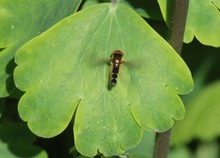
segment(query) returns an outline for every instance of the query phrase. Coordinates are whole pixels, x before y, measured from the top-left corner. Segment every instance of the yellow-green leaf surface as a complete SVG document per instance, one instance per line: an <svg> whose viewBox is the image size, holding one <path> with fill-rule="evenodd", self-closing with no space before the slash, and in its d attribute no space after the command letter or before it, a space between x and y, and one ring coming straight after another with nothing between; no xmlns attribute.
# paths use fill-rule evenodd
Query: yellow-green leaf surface
<svg viewBox="0 0 220 158"><path fill-rule="evenodd" d="M13 61L14 56L16 51L26 42L32 38L38 35L53 25L60 20L69 15L73 13L77 8L81 0L18 0L0 0L0 61L0 97L4 97L10 95L15 88L12 75L15 65Z"/></svg>
<svg viewBox="0 0 220 158"><path fill-rule="evenodd" d="M133 147L140 141L142 134L142 129L158 131L164 131L170 128L173 124L173 119L182 119L184 115L184 107L181 100L178 95L188 93L193 88L193 83L190 72L184 62L168 44L137 14L129 8L123 5L101 4L83 10L64 20L50 29L46 32L32 40L19 50L16 56L16 62L18 65L15 70L14 76L17 87L26 92L22 97L18 107L19 113L23 120L27 121L30 129L36 134L43 137L52 137L62 132L67 126L71 119L76 108L75 122L74 127L74 138L76 147L83 155L90 156L96 155L97 151L107 156L120 154ZM121 65L116 86L109 90L110 65L108 63L112 52L118 49L124 52L124 63Z"/></svg>
<svg viewBox="0 0 220 158"><path fill-rule="evenodd" d="M218 47L220 46L220 14L219 10L220 6L219 0L189 0L189 6L187 19L184 38L184 42L189 43L193 40L195 36L202 44L211 46ZM172 6L171 0L158 0L159 6L160 4L161 11L165 20L169 23L167 17L169 17L170 10Z"/></svg>
<svg viewBox="0 0 220 158"><path fill-rule="evenodd" d="M186 117L181 121L177 123L174 127L172 141L173 144L182 144L190 142L193 139L199 139L203 141L208 141L212 140L220 135L220 126L218 126L220 117L219 115L220 111L220 103L219 99L220 87L220 81L217 81L206 87L199 93L194 98L187 106L187 108ZM187 131L189 132L184 132Z"/></svg>

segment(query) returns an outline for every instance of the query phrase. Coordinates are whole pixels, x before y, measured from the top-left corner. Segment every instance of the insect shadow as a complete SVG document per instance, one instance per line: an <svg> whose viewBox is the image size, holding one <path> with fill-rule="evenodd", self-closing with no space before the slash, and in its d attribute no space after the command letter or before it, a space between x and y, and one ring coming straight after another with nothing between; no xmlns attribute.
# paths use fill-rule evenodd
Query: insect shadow
<svg viewBox="0 0 220 158"><path fill-rule="evenodd" d="M128 69L135 71L134 70L143 68L143 64L142 63L146 62L142 59L138 60L134 59L127 60L126 58L126 54L124 52L124 54L120 51L118 49L111 54L110 53L107 55L105 54L96 56L96 53L88 53L87 59L88 59L91 66L97 68L95 67L100 68L100 66L103 66L108 67L109 71L108 75L108 79L106 83L106 86L107 90L111 91L116 86L117 80L118 79L120 79L120 75L119 77L118 74L121 74L124 66ZM120 52L118 54L117 50L118 51ZM142 61L144 61L143 62L139 62ZM122 55L120 54L122 53ZM123 68L122 66L123 64ZM107 78L107 75L106 76Z"/></svg>

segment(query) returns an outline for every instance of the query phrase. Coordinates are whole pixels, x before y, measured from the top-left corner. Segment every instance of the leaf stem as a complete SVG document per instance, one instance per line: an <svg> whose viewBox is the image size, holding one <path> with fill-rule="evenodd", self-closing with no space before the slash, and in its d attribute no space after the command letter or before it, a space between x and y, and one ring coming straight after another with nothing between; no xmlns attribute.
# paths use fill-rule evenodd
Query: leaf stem
<svg viewBox="0 0 220 158"><path fill-rule="evenodd" d="M172 0L171 16L170 27L168 41L178 54L181 55L182 46L183 42L184 32L185 28L186 20L188 9L189 0ZM156 158L167 158L169 149L169 142L171 130L170 128L168 131L161 133L156 133L155 142L154 153L153 157Z"/></svg>
<svg viewBox="0 0 220 158"><path fill-rule="evenodd" d="M117 4L117 2L118 4L120 0L111 0L112 6L116 6Z"/></svg>

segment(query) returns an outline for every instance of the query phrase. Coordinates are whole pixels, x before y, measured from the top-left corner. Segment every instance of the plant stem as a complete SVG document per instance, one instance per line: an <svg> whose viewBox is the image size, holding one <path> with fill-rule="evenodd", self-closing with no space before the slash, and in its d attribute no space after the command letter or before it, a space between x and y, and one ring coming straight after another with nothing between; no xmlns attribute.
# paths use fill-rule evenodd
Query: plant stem
<svg viewBox="0 0 220 158"><path fill-rule="evenodd" d="M170 28L168 41L178 54L181 55L182 46L183 42L184 32L185 28L186 20L188 9L189 0L173 0L172 2L171 15ZM154 154L154 158L167 158L169 149L169 142L171 130L170 128L168 131L161 133L156 133L155 141Z"/></svg>
<svg viewBox="0 0 220 158"><path fill-rule="evenodd" d="M184 34L185 28L186 20L188 9L189 0L173 0L172 3L172 8L173 6L171 13L170 29L169 33L170 35L168 41L170 44L180 56L182 48Z"/></svg>
<svg viewBox="0 0 220 158"><path fill-rule="evenodd" d="M154 158L167 158L169 147L169 141L171 130L170 128L168 131L160 133L156 133L155 141L154 154Z"/></svg>

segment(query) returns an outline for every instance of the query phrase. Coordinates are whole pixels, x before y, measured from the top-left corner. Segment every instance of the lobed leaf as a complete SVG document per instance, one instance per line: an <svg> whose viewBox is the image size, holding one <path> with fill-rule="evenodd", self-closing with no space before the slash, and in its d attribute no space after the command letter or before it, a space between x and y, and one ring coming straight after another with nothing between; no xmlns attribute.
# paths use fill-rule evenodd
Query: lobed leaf
<svg viewBox="0 0 220 158"><path fill-rule="evenodd" d="M190 0L189 2L189 6L187 19L185 31L184 40L185 43L189 43L193 41L194 35L202 44L207 45L218 47L220 46L220 39L219 41L220 33L220 14L219 10L220 8L219 1L215 0ZM170 13L172 6L171 0L158 0L163 17L168 24L170 19L167 17L170 17Z"/></svg>
<svg viewBox="0 0 220 158"><path fill-rule="evenodd" d="M35 36L36 36L43 32L63 18L73 13L77 8L81 0L39 0L35 1L29 0L19 0L21 1L13 0L0 0L0 49L2 49L0 53L0 97L5 97L12 93L15 89L15 87L12 74L15 66L13 59L16 51L26 42Z"/></svg>
<svg viewBox="0 0 220 158"><path fill-rule="evenodd" d="M193 84L190 72L183 60L177 54L150 26L131 9L123 5L100 4L83 10L65 19L41 35L32 40L20 49L16 56L16 62L18 65L15 70L14 76L17 87L26 92L22 97L18 107L19 113L23 120L28 122L29 128L36 134L42 137L52 137L60 133L66 128L72 117L76 108L74 131L74 138L76 147L80 153L90 157L96 155L97 151L107 156L122 154L124 151L134 147L140 140L142 136L142 129L158 131L164 131L170 128L173 124L173 119L182 119L184 115L184 107L178 94L185 94L192 90ZM118 49L124 52L124 62L121 66L118 78L117 85L109 90L110 66L108 62L113 51Z"/></svg>

